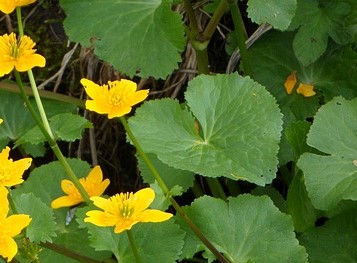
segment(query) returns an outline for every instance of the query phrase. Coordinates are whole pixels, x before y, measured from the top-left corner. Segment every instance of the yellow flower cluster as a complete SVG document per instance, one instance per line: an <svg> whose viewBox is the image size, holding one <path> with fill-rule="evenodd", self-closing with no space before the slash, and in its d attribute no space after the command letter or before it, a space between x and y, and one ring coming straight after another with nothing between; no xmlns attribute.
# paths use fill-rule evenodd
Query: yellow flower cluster
<svg viewBox="0 0 357 263"><path fill-rule="evenodd" d="M32 160L31 158L24 158L14 162L9 156L10 148L6 147L0 154L0 224L0 255L5 258L6 258L9 263L17 253L18 249L17 245L13 238L17 235L21 233L22 230L29 225L31 219L28 215L18 214L7 216L9 211L9 203L7 198L8 192L7 188L22 183L23 181L22 177L25 170L28 169L31 164Z"/></svg>
<svg viewBox="0 0 357 263"><path fill-rule="evenodd" d="M316 93L314 90L314 86L310 84L299 83L299 85L296 91L297 93L302 95L305 97L311 97L315 95ZM287 78L284 84L287 94L292 94L297 82L296 73L298 72L294 71L287 77Z"/></svg>

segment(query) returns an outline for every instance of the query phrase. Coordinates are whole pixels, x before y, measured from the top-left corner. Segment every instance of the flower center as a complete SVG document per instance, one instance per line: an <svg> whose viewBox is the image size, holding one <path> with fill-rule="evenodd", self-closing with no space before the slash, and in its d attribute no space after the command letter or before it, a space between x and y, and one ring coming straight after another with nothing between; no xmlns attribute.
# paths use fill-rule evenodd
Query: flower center
<svg viewBox="0 0 357 263"><path fill-rule="evenodd" d="M5 182L10 180L11 176L10 176L11 174L8 168L9 167L4 166L6 167L0 167L0 182Z"/></svg>
<svg viewBox="0 0 357 263"><path fill-rule="evenodd" d="M116 107L120 106L122 103L123 98L122 97L120 94L116 93L112 95L111 100L112 105Z"/></svg>
<svg viewBox="0 0 357 263"><path fill-rule="evenodd" d="M120 195L121 203L119 203L119 211L123 218L130 218L132 215L134 211L133 201L134 201L132 197L133 197L133 193L131 192L129 193L121 193Z"/></svg>

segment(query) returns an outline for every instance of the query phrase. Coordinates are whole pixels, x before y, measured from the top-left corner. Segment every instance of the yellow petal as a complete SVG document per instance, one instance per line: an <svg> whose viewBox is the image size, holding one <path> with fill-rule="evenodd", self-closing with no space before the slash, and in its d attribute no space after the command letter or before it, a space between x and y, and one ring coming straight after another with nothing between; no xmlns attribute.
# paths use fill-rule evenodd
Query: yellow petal
<svg viewBox="0 0 357 263"><path fill-rule="evenodd" d="M18 249L17 244L14 240L13 238L6 236L2 238L0 248L0 254L3 258L7 258L7 262L10 262L17 253Z"/></svg>
<svg viewBox="0 0 357 263"><path fill-rule="evenodd" d="M0 118L0 124L4 123L3 122L3 119Z"/></svg>
<svg viewBox="0 0 357 263"><path fill-rule="evenodd" d="M84 200L80 200L77 198L75 198L71 196L66 195L58 198L52 201L51 206L54 210L55 209L63 207L68 207L76 205L82 202Z"/></svg>
<svg viewBox="0 0 357 263"><path fill-rule="evenodd" d="M8 160L10 149L7 145L5 148L5 149L2 150L0 154L0 163L2 163L6 161L8 161Z"/></svg>
<svg viewBox="0 0 357 263"><path fill-rule="evenodd" d="M149 206L153 201L155 197L155 195L154 191L150 188L145 188L138 191L133 195L133 199L137 201L135 201L135 206L134 208L136 213L143 211L147 208L149 207Z"/></svg>
<svg viewBox="0 0 357 263"><path fill-rule="evenodd" d="M9 216L3 223L8 226L7 230L7 234L12 237L14 237L19 234L20 234L22 230L30 224L31 220L31 219L29 215L21 214L16 214Z"/></svg>
<svg viewBox="0 0 357 263"><path fill-rule="evenodd" d="M97 165L91 170L86 179L91 182L95 184L99 184L103 179L103 176L102 171L99 165Z"/></svg>
<svg viewBox="0 0 357 263"><path fill-rule="evenodd" d="M121 221L116 224L115 227L114 232L117 233L117 234L122 232L126 230L130 230L132 227L134 225L140 221L136 220L127 219L122 221Z"/></svg>
<svg viewBox="0 0 357 263"><path fill-rule="evenodd" d="M165 221L169 219L173 216L171 213L164 212L159 210L148 209L140 213L140 222L160 222Z"/></svg>
<svg viewBox="0 0 357 263"><path fill-rule="evenodd" d="M91 210L86 213L86 217L87 216L84 220L84 222L88 222L102 227L109 226L114 226L116 223L117 222L117 218L109 214L102 211L96 210Z"/></svg>
<svg viewBox="0 0 357 263"><path fill-rule="evenodd" d="M75 193L77 190L72 181L65 179L64 178L61 182L61 188L64 193L68 195L75 194Z"/></svg>
<svg viewBox="0 0 357 263"><path fill-rule="evenodd" d="M20 72L24 72L29 70L35 67L44 67L46 63L46 61L44 57L38 54L30 54L32 55L20 56L15 63L15 66L16 70Z"/></svg>
<svg viewBox="0 0 357 263"><path fill-rule="evenodd" d="M89 194L91 197L94 196L99 196L103 194L106 189L109 185L110 184L110 180L108 179L103 180L100 184L97 184L97 185L94 192L93 193L89 193Z"/></svg>
<svg viewBox="0 0 357 263"><path fill-rule="evenodd" d="M80 82L84 87L87 94L91 99L105 99L106 96L105 95L108 91L108 87L105 85L101 86L88 79L84 78L83 77L80 81Z"/></svg>
<svg viewBox="0 0 357 263"><path fill-rule="evenodd" d="M0 186L0 218L6 218L6 217L8 213L9 209L8 204L9 206L7 195L8 195L8 191L6 187L2 187Z"/></svg>
<svg viewBox="0 0 357 263"><path fill-rule="evenodd" d="M291 94L295 86L297 81L296 76L296 71L293 71L287 78L284 84L285 89L286 89L287 94Z"/></svg>
<svg viewBox="0 0 357 263"><path fill-rule="evenodd" d="M4 61L4 60L0 58L0 77L4 76L4 75L8 74L14 69L15 65L15 61L12 60L8 61Z"/></svg>
<svg viewBox="0 0 357 263"><path fill-rule="evenodd" d="M107 114L111 109L107 99L98 99L94 100L86 100L86 101L85 105L88 110L96 112L100 114Z"/></svg>
<svg viewBox="0 0 357 263"><path fill-rule="evenodd" d="M149 91L150 90L141 90L139 91L138 91L133 94L127 99L127 103L132 106L137 104L143 101L148 97Z"/></svg>
<svg viewBox="0 0 357 263"><path fill-rule="evenodd" d="M314 87L313 85L300 83L298 87L297 92L298 94L302 94L305 97L311 97L315 95L317 93L314 91Z"/></svg>
<svg viewBox="0 0 357 263"><path fill-rule="evenodd" d="M111 201L105 198L97 196L93 196L95 197L91 197L90 200L92 200L95 206L104 210L107 211L111 204Z"/></svg>
<svg viewBox="0 0 357 263"><path fill-rule="evenodd" d="M116 117L120 117L125 115L129 113L132 109L132 107L125 105L121 106L123 107L114 108L110 109L107 113L108 113L108 118L111 119Z"/></svg>

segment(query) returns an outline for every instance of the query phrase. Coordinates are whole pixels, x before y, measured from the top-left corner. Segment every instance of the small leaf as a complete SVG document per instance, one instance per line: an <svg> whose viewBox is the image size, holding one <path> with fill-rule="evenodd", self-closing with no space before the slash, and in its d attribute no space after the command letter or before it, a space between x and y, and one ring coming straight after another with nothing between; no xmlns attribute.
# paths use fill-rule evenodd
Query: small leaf
<svg viewBox="0 0 357 263"><path fill-rule="evenodd" d="M287 29L289 26L293 17L294 17L297 5L297 0L275 0L267 1L253 0L249 0L247 4L248 6L247 10L249 18L254 22L258 24L267 23L271 24L273 27L282 31Z"/></svg>
<svg viewBox="0 0 357 263"><path fill-rule="evenodd" d="M322 262L327 263L336 263L334 262L342 263L357 262L357 256L356 248L357 244L357 210L349 210L333 218L326 222L323 226L312 229L302 234L300 241L306 248L309 255L309 263L318 263Z"/></svg>
<svg viewBox="0 0 357 263"><path fill-rule="evenodd" d="M314 227L317 217L317 213L312 204L308 196L304 182L304 178L300 170L294 177L291 183L290 182L287 198L287 203L288 207L287 211L291 216L294 223L294 227L297 232L303 232L310 228Z"/></svg>
<svg viewBox="0 0 357 263"><path fill-rule="evenodd" d="M32 193L27 193L25 194L17 195L13 195L14 202L18 213L30 215L31 219L30 225L26 229L26 234L31 242L52 242L52 238L56 236L55 229L56 231L56 225L55 220L52 209L45 204L38 198Z"/></svg>
<svg viewBox="0 0 357 263"><path fill-rule="evenodd" d="M227 203L222 200L206 196L197 199L192 203L190 207L184 207L185 211L195 224L200 228L203 233L216 247L223 254L232 262L249 262L253 263L286 262L307 262L307 255L304 248L300 246L295 236L291 218L277 209L269 198L265 196L259 197L248 195L241 195L241 196L230 198ZM192 251L192 248L200 249L197 239L184 223L181 218L179 222L182 228L188 232L185 239L186 244L183 252L183 256L192 257L189 253L200 251Z"/></svg>
<svg viewBox="0 0 357 263"><path fill-rule="evenodd" d="M84 128L91 128L92 124L87 120L79 115L75 115L70 113L63 113L54 116L49 119L50 124L53 134L54 132L55 137L61 140L69 142L73 142L77 139L81 139ZM30 143L34 145L40 144L46 141L44 136L38 126L35 126L16 141L16 146L26 143Z"/></svg>
<svg viewBox="0 0 357 263"><path fill-rule="evenodd" d="M314 206L322 210L328 210L333 208L342 200L357 200L357 167L353 164L357 157L357 99L348 101L340 96L322 106L314 118L314 122L310 129L308 136L307 143L311 146L326 154L327 155L320 155L309 153L304 153L300 158L297 164L304 172L306 188Z"/></svg>
<svg viewBox="0 0 357 263"><path fill-rule="evenodd" d="M288 142L293 149L294 151L295 161L305 152L313 152L313 148L307 145L306 142L306 137L311 125L308 122L304 121L299 121L297 122L291 123L284 131L284 133Z"/></svg>
<svg viewBox="0 0 357 263"><path fill-rule="evenodd" d="M185 97L192 113L187 109L182 109L177 101L168 99L148 101L136 111L136 116L129 119L129 124L135 135L146 152L156 154L162 162L177 169L187 170L207 176L214 177L224 176L236 180L246 180L261 185L271 182L276 173L278 146L282 124L280 112L273 97L260 85L247 77L242 77L236 74L229 75L199 76L190 82Z"/></svg>

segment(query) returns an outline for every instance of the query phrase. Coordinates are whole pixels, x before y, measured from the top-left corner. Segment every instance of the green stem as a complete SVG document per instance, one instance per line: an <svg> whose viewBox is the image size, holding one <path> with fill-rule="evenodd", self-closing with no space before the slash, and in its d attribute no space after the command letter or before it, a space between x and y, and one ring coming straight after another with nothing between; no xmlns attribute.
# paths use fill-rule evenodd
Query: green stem
<svg viewBox="0 0 357 263"><path fill-rule="evenodd" d="M69 165L67 161L63 155L56 142L50 135L35 111L27 96L25 91L23 85L20 74L14 69L14 74L20 90L21 95L30 113L43 134L51 147L58 160L59 160L63 167L70 180L72 181L86 203L90 204L91 202L87 193Z"/></svg>
<svg viewBox="0 0 357 263"><path fill-rule="evenodd" d="M241 58L242 64L244 71L244 73L252 78L254 77L252 68L247 48L245 43L246 39L245 32L245 27L243 21L237 2L237 0L225 0L228 2L233 21L235 30L237 35L238 46L241 54Z"/></svg>
<svg viewBox="0 0 357 263"><path fill-rule="evenodd" d="M213 196L225 200L227 199L227 197L222 187L222 186L217 178L207 178L207 182Z"/></svg>
<svg viewBox="0 0 357 263"><path fill-rule="evenodd" d="M29 78L31 87L32 89L33 95L35 99L36 103L38 109L43 123L46 130L52 139L54 139L54 137L49 124L48 121L43 105L40 97L39 94L35 80L31 69L27 71Z"/></svg>
<svg viewBox="0 0 357 263"><path fill-rule="evenodd" d="M195 35L197 35L199 33L198 30L198 26L197 21L195 16L194 11L192 7L191 0L184 0L184 5L189 18L189 25L191 32Z"/></svg>
<svg viewBox="0 0 357 263"><path fill-rule="evenodd" d="M228 6L226 0L221 0L218 6L202 34L201 39L204 41L210 40L218 25L224 13Z"/></svg>
<svg viewBox="0 0 357 263"><path fill-rule="evenodd" d="M86 256L79 254L76 252L67 248L57 245L53 243L45 242L41 242L40 245L41 246L45 248L49 249L67 257L84 263L100 263L103 261L99 261L95 259L90 258Z"/></svg>
<svg viewBox="0 0 357 263"><path fill-rule="evenodd" d="M132 230L126 230L127 235L132 249L134 255L136 260L136 263L142 263L142 260L136 245L135 242L133 235L131 231Z"/></svg>
<svg viewBox="0 0 357 263"><path fill-rule="evenodd" d="M8 195L7 200L8 198L9 205L11 209L13 214L18 214L18 211L17 211L15 203L13 201L10 189L8 189L8 193L9 191Z"/></svg>
<svg viewBox="0 0 357 263"><path fill-rule="evenodd" d="M209 61L208 57L207 46L206 48L202 50L196 49L196 54L197 66L198 74L209 74L210 70L209 69Z"/></svg>
<svg viewBox="0 0 357 263"><path fill-rule="evenodd" d="M24 36L24 32L22 20L21 11L21 7L16 7L16 11L18 26L19 33L19 37L20 37Z"/></svg>
<svg viewBox="0 0 357 263"><path fill-rule="evenodd" d="M170 196L169 199L172 205L176 211L180 214L183 219L192 230L195 234L207 247L217 258L221 263L230 263L216 248L204 235L201 231L193 222L187 215L184 211L172 196ZM166 196L170 195L169 194L169 190L167 186L158 172L155 167L142 149L139 143L134 135L131 130L124 116L119 118L125 129L130 139L136 148L138 153L143 159L146 164L150 170L153 176Z"/></svg>

